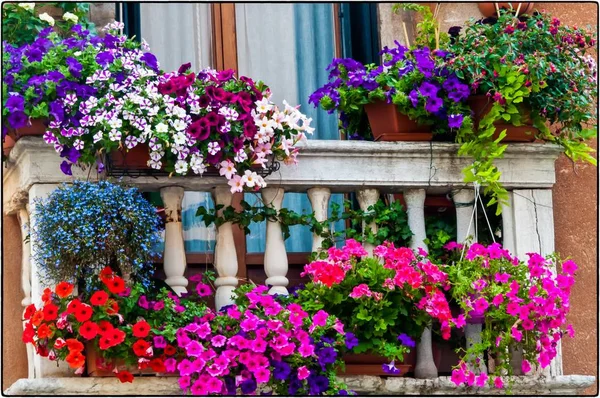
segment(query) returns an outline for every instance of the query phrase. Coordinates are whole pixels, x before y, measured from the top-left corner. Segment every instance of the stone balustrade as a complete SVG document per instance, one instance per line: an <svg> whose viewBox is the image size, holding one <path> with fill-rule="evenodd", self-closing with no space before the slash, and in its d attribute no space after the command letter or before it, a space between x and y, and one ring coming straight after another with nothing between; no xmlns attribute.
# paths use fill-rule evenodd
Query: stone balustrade
<svg viewBox="0 0 600 398"><path fill-rule="evenodd" d="M311 140L302 145L298 166L281 165L281 169L266 179L268 187L262 190L262 200L279 210L286 192L307 192L318 220L326 220L330 194L355 192L361 208L365 210L377 201L380 194L403 193L406 201L409 225L414 234L410 247L426 249L425 238L424 203L427 194L451 194L456 204L458 239L463 242L467 237L474 203L474 189L463 182L462 168L470 164L470 159L456 156L458 145L449 143L413 142L372 142ZM520 256L532 251L548 254L554 250L554 236L551 189L555 181L554 162L560 152L558 147L548 144L513 144L507 148L504 158L497 161L504 185L510 192L510 205L504 207L502 215L505 246ZM4 185L3 206L6 214L19 214L21 220L36 221L27 206L35 197L44 197L59 184L72 182L76 178L86 179L89 173L74 169L73 176L62 175L59 165L62 160L40 137L25 137L18 141L10 154L3 179ZM159 191L165 203L167 217L164 262L166 281L178 293L185 292L187 286L185 257L181 224L181 203L184 191L212 191L217 204L230 205L233 198L223 177L190 177L124 177L122 181L136 186L143 191ZM431 329L426 329L417 348L416 377L428 380L404 379L378 379L377 387L367 392L386 393L452 392L447 379L437 377L431 346ZM218 227L214 262L218 274L216 304L219 308L230 303L232 291L237 285L238 266L231 224L227 223ZM280 226L277 222L268 221L266 230L265 269L271 293L287 294L287 256ZM562 376L562 361L560 353L546 374L548 382L525 378L524 391L564 391L590 384L570 386L569 379ZM36 280L37 265L24 258L23 271L24 304L40 295L42 287ZM59 368L49 375L35 354L32 377L66 376L69 372ZM35 389L35 381L21 380L10 388L24 394ZM467 329L467 337L472 342L477 341L481 328ZM58 391L66 394L64 379L53 379ZM137 379L134 383L162 383L161 378ZM73 384L73 388L85 393L97 388L90 384L89 388ZM314 236L313 251L320 246L321 238ZM161 390L172 388L161 384Z"/></svg>

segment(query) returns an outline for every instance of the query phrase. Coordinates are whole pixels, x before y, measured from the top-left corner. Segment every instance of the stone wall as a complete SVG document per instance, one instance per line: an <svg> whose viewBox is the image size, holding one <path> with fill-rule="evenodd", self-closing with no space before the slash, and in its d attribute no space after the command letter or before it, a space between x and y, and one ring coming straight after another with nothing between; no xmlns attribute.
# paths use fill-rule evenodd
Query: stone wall
<svg viewBox="0 0 600 398"><path fill-rule="evenodd" d="M19 222L16 216L3 216L2 241L2 275L3 279L2 300L2 331L3 335L2 354L2 387L3 391L18 379L27 377L27 357L25 344L21 341L22 324L21 320L23 308L21 302L23 295L21 288L21 234Z"/></svg>
<svg viewBox="0 0 600 398"><path fill-rule="evenodd" d="M115 3L91 3L90 8L89 18L91 22L93 22L98 30L105 26L109 23L115 20Z"/></svg>

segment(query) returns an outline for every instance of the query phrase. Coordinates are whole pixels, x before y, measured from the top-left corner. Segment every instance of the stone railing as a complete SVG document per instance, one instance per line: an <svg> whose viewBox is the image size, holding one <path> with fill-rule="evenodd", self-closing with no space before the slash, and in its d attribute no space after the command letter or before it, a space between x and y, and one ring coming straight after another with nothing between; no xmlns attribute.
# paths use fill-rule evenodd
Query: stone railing
<svg viewBox="0 0 600 398"><path fill-rule="evenodd" d="M425 248L424 202L427 194L451 193L456 206L458 240L464 240L468 236L475 195L474 188L463 183L462 168L469 164L469 159L456 156L458 145L446 143L326 141L313 140L303 145L297 166L282 166L280 170L267 178L268 187L262 190L262 199L279 209L286 192L307 192L318 220L326 219L330 194L355 192L361 208L365 209L377 201L381 193L404 193L409 225L414 235L410 246ZM503 159L497 161L504 185L510 192L510 205L503 208L503 242L505 247L520 257L532 251L548 254L554 252L554 234L552 200L552 187L555 181L554 163L560 152L557 147L547 144L515 144L509 146ZM10 154L4 176L3 206L6 214L18 214L22 223L35 221L30 212L34 199L45 197L60 184L72 182L76 178L88 178L88 173L74 170L74 176L63 175L58 167L62 159L38 137L27 137L18 141ZM230 205L233 197L223 178L190 176L186 177L154 177L124 178L124 182L137 186L143 191L159 191L165 205L166 221L164 268L167 283L178 293L185 292L188 281L184 276L186 266L181 219L181 208L184 191L212 191L216 204ZM387 393L451 392L449 381L438 376L433 359L430 330L426 330L417 347L416 378L426 380L404 379L394 384L378 378L371 392ZM216 299L217 308L230 303L232 290L237 286L237 260L231 223L218 227L214 260L218 275ZM268 221L264 265L271 293L287 294L287 255L279 223ZM522 392L554 390L564 393L570 388L570 379L562 376L562 358L558 346L558 356L544 373L523 378ZM33 243L23 242L23 305L39 298L43 287L37 275L37 265L27 256ZM69 370L39 358L29 351L30 378L44 378L69 375ZM22 380L12 386L22 393L35 390L35 382ZM481 331L476 326L466 329L467 341L476 342ZM591 385L593 378L582 378L572 385L573 390ZM313 238L313 251L321 245L320 237ZM54 382L60 392L64 392L65 381ZM157 377L152 383L161 383Z"/></svg>

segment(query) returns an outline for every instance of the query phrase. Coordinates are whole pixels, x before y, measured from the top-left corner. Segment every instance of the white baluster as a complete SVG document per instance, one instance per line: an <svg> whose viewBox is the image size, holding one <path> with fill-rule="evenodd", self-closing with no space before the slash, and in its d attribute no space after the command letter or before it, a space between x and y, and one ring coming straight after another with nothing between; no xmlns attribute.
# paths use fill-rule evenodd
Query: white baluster
<svg viewBox="0 0 600 398"><path fill-rule="evenodd" d="M321 222L325 221L328 217L328 209L331 192L329 188L323 188L312 188L307 190L308 196L317 221ZM313 238L312 251L315 252L319 251L324 240L322 237L314 233L313 234Z"/></svg>
<svg viewBox="0 0 600 398"><path fill-rule="evenodd" d="M363 212L366 212L370 205L374 205L379 199L379 189L361 189L356 192L358 202L360 207ZM364 243L364 248L371 256L375 247L372 243ZM363 225L363 230L367 228L371 229L373 233L377 233L377 226L375 222L373 222L368 225Z"/></svg>
<svg viewBox="0 0 600 398"><path fill-rule="evenodd" d="M164 254L163 258L164 264L164 270L166 277L165 281L173 290L178 295L187 292L188 281L184 276L186 269L186 261L183 231L181 219L182 205L184 190L182 187L171 186L160 189L160 194L165 207L166 220L165 227L165 231Z"/></svg>
<svg viewBox="0 0 600 398"><path fill-rule="evenodd" d="M287 286L289 282L286 276L288 271L288 262L286 250L281 228L279 222L267 220L266 233L266 243L264 259L265 272L267 276L265 284L272 286L268 293L273 294L277 294L288 295ZM262 191L262 199L266 206L272 206L278 213L281 208L284 195L284 190L281 188L264 188Z"/></svg>
<svg viewBox="0 0 600 398"><path fill-rule="evenodd" d="M237 274L238 268L237 256L231 221L221 225L217 228L215 252L214 253L214 263L218 276L215 282L217 288L215 298L215 307L219 309L234 302L233 295L233 291L236 287L238 283ZM228 186L219 186L214 189L213 194L215 205L222 205L226 208L231 205L233 196ZM218 213L220 217L224 209L221 209Z"/></svg>
<svg viewBox="0 0 600 398"><path fill-rule="evenodd" d="M22 306L27 307L32 303L31 292L31 271L30 254L31 250L29 240L25 239L29 232L29 206L27 203L24 207L19 209L18 216L21 229L22 248L21 283L24 296L22 302ZM26 344L28 367L28 378L34 378L34 347L30 344ZM23 321L23 328L27 322L28 321Z"/></svg>
<svg viewBox="0 0 600 398"><path fill-rule="evenodd" d="M420 248L427 250L427 246L424 241L426 238L426 234L424 212L424 206L426 195L425 189L409 189L404 191L404 197L407 209L408 224L413 234L410 246L413 250ZM439 375L433 359L431 334L432 336L431 326L425 328L417 345L415 372L415 378L424 379L436 378Z"/></svg>
<svg viewBox="0 0 600 398"><path fill-rule="evenodd" d="M470 236L473 242L477 242L477 237L474 232L476 220L472 220L473 212L473 208L475 204L475 192L471 189L464 189L453 192L453 199L455 203L457 223L457 241L464 244ZM465 326L465 335L468 347L481 342L482 324L475 324L467 323ZM483 356L479 358L479 372L486 372L487 368ZM470 362L469 366L472 370L473 366Z"/></svg>
<svg viewBox="0 0 600 398"><path fill-rule="evenodd" d="M58 364L34 353L33 356L33 364L29 363L29 378L68 377L73 375L73 370L69 368L68 363L59 360ZM35 235L31 234L30 238L29 251L30 255L31 297L33 303L39 308L43 306L41 299L43 291L46 287L55 288L46 284L45 276L40 264L36 261L35 252L36 242ZM31 211L29 216L30 226L30 230L34 230L37 222L36 204L35 203L36 199L46 199L54 190L58 188L58 184L36 184L32 185L29 191L29 208Z"/></svg>

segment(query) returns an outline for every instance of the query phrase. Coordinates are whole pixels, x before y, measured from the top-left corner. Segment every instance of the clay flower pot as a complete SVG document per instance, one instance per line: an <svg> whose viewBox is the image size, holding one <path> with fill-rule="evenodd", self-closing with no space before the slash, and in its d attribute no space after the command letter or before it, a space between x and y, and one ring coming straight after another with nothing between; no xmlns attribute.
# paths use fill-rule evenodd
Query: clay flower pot
<svg viewBox="0 0 600 398"><path fill-rule="evenodd" d="M3 145L3 152L4 156L8 156L10 152L14 146L15 145L15 141L10 135L6 135L4 138Z"/></svg>
<svg viewBox="0 0 600 398"><path fill-rule="evenodd" d="M407 116L398 112L396 105L387 103L383 101L365 105L365 109L375 141L431 141L433 136L430 130L430 126L424 126L418 124Z"/></svg>
<svg viewBox="0 0 600 398"><path fill-rule="evenodd" d="M111 152L111 161L114 166L132 169L149 169L148 162L150 159L150 152L148 144L139 144L131 149L122 148L122 149Z"/></svg>
<svg viewBox="0 0 600 398"><path fill-rule="evenodd" d="M523 119L523 125L519 126L515 126L502 120L493 123L496 129L492 139L497 139L500 133L501 132L506 129L506 135L502 142L532 142L536 140L535 135L539 130L534 127L528 113L522 113ZM483 95L470 96L467 101L474 113L474 117L473 119L475 128L477 129L480 121L490 110L493 105L493 100Z"/></svg>
<svg viewBox="0 0 600 398"><path fill-rule="evenodd" d="M41 119L31 119L29 125L18 129L9 129L7 135L12 137L15 143L19 139L24 136L43 136L46 130L45 120Z"/></svg>
<svg viewBox="0 0 600 398"><path fill-rule="evenodd" d="M498 9L511 9L512 4L512 9L516 11L521 3L521 7L519 11L519 15L525 14L529 14L533 11L534 7L534 3L532 2L515 3L503 2L498 2ZM494 2L489 2L487 3L479 3L478 6L480 11L485 17L489 17L496 16L496 7Z"/></svg>
<svg viewBox="0 0 600 398"><path fill-rule="evenodd" d="M366 353L362 354L345 354L342 358L345 363L345 372L340 371L338 374L343 375L367 375L382 376L403 377L409 372L413 371L416 361L416 349L412 348L411 351L404 356L404 360L400 363L396 363L395 365L400 371L399 375L390 374L385 372L382 367L383 364L391 363L386 358L378 355Z"/></svg>

